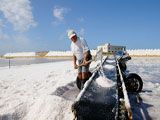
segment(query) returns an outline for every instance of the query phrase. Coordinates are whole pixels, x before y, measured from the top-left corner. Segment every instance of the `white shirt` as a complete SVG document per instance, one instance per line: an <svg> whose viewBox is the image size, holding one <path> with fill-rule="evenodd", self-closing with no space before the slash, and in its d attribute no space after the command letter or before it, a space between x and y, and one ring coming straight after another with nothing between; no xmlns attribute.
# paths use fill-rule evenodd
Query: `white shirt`
<svg viewBox="0 0 160 120"><path fill-rule="evenodd" d="M79 60L80 60L84 58L84 55L83 54L89 50L89 48L85 40L86 39L80 38L78 37L76 42L74 43L73 41L71 44L71 50L76 57L78 61Z"/></svg>

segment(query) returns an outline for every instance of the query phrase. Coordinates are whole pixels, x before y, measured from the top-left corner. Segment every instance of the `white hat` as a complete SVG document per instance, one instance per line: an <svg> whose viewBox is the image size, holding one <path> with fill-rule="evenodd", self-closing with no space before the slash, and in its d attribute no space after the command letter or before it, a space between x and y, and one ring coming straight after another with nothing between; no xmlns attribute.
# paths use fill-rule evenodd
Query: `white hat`
<svg viewBox="0 0 160 120"><path fill-rule="evenodd" d="M77 35L74 30L68 30L68 36L70 39L74 36Z"/></svg>

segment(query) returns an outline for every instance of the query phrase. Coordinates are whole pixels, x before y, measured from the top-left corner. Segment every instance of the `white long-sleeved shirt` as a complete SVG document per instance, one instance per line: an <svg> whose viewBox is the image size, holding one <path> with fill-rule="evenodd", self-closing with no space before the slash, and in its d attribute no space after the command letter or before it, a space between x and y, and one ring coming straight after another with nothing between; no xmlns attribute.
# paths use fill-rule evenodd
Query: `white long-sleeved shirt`
<svg viewBox="0 0 160 120"><path fill-rule="evenodd" d="M73 41L71 44L71 50L76 57L78 61L79 60L80 60L84 58L84 55L83 54L89 50L89 48L85 40L86 39L80 38L78 37L76 42L74 43Z"/></svg>

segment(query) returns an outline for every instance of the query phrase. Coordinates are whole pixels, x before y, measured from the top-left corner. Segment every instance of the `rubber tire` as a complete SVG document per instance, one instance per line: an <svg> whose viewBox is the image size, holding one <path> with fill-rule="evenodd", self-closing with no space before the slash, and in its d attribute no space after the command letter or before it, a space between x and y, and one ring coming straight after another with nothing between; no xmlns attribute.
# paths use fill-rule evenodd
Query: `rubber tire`
<svg viewBox="0 0 160 120"><path fill-rule="evenodd" d="M135 73L131 73L126 77L125 82L126 88L128 92L137 92L138 93L142 91L143 86L143 82L140 76Z"/></svg>

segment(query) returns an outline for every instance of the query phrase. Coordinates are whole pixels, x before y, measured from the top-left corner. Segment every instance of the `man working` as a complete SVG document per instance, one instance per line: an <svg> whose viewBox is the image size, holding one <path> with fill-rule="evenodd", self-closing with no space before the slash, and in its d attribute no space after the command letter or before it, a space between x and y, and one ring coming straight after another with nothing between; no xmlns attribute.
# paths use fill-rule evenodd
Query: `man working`
<svg viewBox="0 0 160 120"><path fill-rule="evenodd" d="M83 38L78 37L74 30L69 30L68 33L69 40L70 38L72 42L71 45L71 50L73 53L73 58L74 68L77 69L78 69L78 79L81 83L81 88L80 88L81 90L84 84L89 78L91 75L89 71L89 66L91 62L87 62L90 60L91 60L92 56L91 56L89 48L86 42ZM78 60L78 64L77 66L77 62Z"/></svg>

